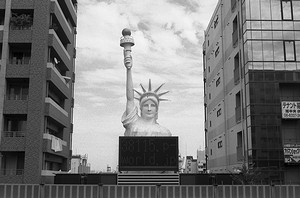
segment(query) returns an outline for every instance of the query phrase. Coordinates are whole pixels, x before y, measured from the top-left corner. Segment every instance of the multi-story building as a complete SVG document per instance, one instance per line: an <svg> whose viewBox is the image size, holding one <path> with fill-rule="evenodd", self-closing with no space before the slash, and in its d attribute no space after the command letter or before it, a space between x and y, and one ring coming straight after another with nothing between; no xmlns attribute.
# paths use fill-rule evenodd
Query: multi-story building
<svg viewBox="0 0 300 198"><path fill-rule="evenodd" d="M203 45L203 54L205 94L205 124L206 154L208 158L207 166L210 172L231 172L243 164L250 165L260 170L263 182L284 183L300 183L300 165L299 161L300 145L300 59L300 1L292 0L219 0L216 8L205 33L205 41Z"/></svg>
<svg viewBox="0 0 300 198"><path fill-rule="evenodd" d="M88 163L87 162L88 157L86 153L85 155L73 155L71 161L71 173L80 173L78 174L85 173L89 173L91 172L90 168L90 164Z"/></svg>
<svg viewBox="0 0 300 198"><path fill-rule="evenodd" d="M185 164L184 173L197 173L198 171L197 163L197 159L193 159L193 156L186 156L186 160Z"/></svg>
<svg viewBox="0 0 300 198"><path fill-rule="evenodd" d="M206 166L205 151L203 150L197 150L197 172L200 173L206 173Z"/></svg>
<svg viewBox="0 0 300 198"><path fill-rule="evenodd" d="M34 183L51 182L54 171L66 171L70 169L72 127L72 117L74 85L75 41L77 15L76 10L77 0L0 0L0 7L0 109L0 127L1 131L0 148L0 183Z"/></svg>

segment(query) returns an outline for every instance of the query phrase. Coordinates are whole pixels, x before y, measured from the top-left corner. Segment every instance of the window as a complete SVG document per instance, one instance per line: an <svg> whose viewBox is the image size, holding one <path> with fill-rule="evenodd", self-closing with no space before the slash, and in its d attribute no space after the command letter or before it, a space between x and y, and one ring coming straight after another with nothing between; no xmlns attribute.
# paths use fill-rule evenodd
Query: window
<svg viewBox="0 0 300 198"><path fill-rule="evenodd" d="M4 137L24 137L27 125L27 116L25 115L6 115L4 118L4 134L3 132Z"/></svg>
<svg viewBox="0 0 300 198"><path fill-rule="evenodd" d="M234 83L237 84L239 83L240 79L240 74L239 69L240 71L239 66L240 68L239 63L239 55L238 52L234 58Z"/></svg>
<svg viewBox="0 0 300 198"><path fill-rule="evenodd" d="M222 148L222 141L219 141L218 144L218 148Z"/></svg>
<svg viewBox="0 0 300 198"><path fill-rule="evenodd" d="M26 117L8 117L6 118L5 131L25 131L26 129Z"/></svg>
<svg viewBox="0 0 300 198"><path fill-rule="evenodd" d="M237 161L242 161L243 159L243 144L242 135L242 131L241 131L237 133L237 149L236 147L237 151L236 149L237 153Z"/></svg>
<svg viewBox="0 0 300 198"><path fill-rule="evenodd" d="M231 9L233 13L236 7L236 0L231 0Z"/></svg>
<svg viewBox="0 0 300 198"><path fill-rule="evenodd" d="M282 13L281 11L282 16L282 20L293 20L293 14L292 5L292 1L290 0L281 0L281 7Z"/></svg>
<svg viewBox="0 0 300 198"><path fill-rule="evenodd" d="M0 61L2 58L2 45L4 44L0 43Z"/></svg>
<svg viewBox="0 0 300 198"><path fill-rule="evenodd" d="M296 61L295 48L295 42L293 41L284 41L284 60L287 61Z"/></svg>
<svg viewBox="0 0 300 198"><path fill-rule="evenodd" d="M241 131L237 133L237 147L242 147L242 132Z"/></svg>
<svg viewBox="0 0 300 198"><path fill-rule="evenodd" d="M9 176L16 175L22 175L24 171L24 166L25 152L2 152L2 159L1 174Z"/></svg>
<svg viewBox="0 0 300 198"><path fill-rule="evenodd" d="M211 93L209 93L209 99L211 99Z"/></svg>
<svg viewBox="0 0 300 198"><path fill-rule="evenodd" d="M236 47L238 42L238 22L237 15L233 21L233 28L232 37L232 41L233 47Z"/></svg>
<svg viewBox="0 0 300 198"><path fill-rule="evenodd" d="M215 57L217 57L219 53L219 49L220 51L219 47L220 46L218 46L215 52Z"/></svg>
<svg viewBox="0 0 300 198"><path fill-rule="evenodd" d="M214 28L216 28L218 24L218 15L217 15L215 20L214 23Z"/></svg>
<svg viewBox="0 0 300 198"><path fill-rule="evenodd" d="M19 79L17 80L8 80L7 83L7 99L10 100L27 100L28 96L29 79Z"/></svg>
<svg viewBox="0 0 300 198"><path fill-rule="evenodd" d="M221 107L217 112L217 116L218 118L221 114Z"/></svg>
<svg viewBox="0 0 300 198"><path fill-rule="evenodd" d="M213 122L209 121L210 125L210 127L212 127L212 123Z"/></svg>
<svg viewBox="0 0 300 198"><path fill-rule="evenodd" d="M33 10L23 10L15 9L17 10L12 10L10 21L10 25L11 29L18 30L24 30L31 29L31 28L33 24Z"/></svg>
<svg viewBox="0 0 300 198"><path fill-rule="evenodd" d="M28 64L30 63L31 53L31 44L25 44L11 43L9 46L10 50L9 59L9 63L12 64Z"/></svg>
<svg viewBox="0 0 300 198"><path fill-rule="evenodd" d="M4 9L0 9L0 25L4 25L5 11Z"/></svg>
<svg viewBox="0 0 300 198"><path fill-rule="evenodd" d="M216 86L217 88L220 83L220 76L216 81Z"/></svg>
<svg viewBox="0 0 300 198"><path fill-rule="evenodd" d="M237 123L241 121L241 96L240 92L238 92L235 97L236 103L235 111L236 121Z"/></svg>

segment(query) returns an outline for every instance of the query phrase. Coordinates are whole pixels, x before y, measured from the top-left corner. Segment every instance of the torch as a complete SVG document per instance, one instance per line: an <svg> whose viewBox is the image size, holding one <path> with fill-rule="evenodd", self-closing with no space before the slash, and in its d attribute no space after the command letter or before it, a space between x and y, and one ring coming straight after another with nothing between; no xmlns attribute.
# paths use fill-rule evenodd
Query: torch
<svg viewBox="0 0 300 198"><path fill-rule="evenodd" d="M124 64L127 69L131 69L132 65L131 47L132 46L134 45L134 40L132 36L131 35L131 31L127 28L126 28L122 30L122 35L123 35L120 39L120 46L124 48Z"/></svg>

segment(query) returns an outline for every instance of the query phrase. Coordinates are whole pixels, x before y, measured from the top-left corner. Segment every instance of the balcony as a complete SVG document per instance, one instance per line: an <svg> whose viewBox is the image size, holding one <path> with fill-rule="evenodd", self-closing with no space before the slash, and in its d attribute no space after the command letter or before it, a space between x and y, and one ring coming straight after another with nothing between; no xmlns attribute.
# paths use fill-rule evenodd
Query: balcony
<svg viewBox="0 0 300 198"><path fill-rule="evenodd" d="M65 76L62 76L58 70L55 67L52 63L47 63L47 80L50 80L61 92L62 93L64 94L67 99L69 95L69 78Z"/></svg>
<svg viewBox="0 0 300 198"><path fill-rule="evenodd" d="M58 155L63 156L68 156L69 154L68 145L66 141L64 141L57 137L53 135L46 133L44 133L43 136L44 142L43 147L43 151L49 153Z"/></svg>
<svg viewBox="0 0 300 198"><path fill-rule="evenodd" d="M51 12L54 13L55 16L61 28L62 29L61 34L64 34L64 37L68 40L64 41L70 44L73 39L72 30L63 13L63 12L60 7L57 1L57 0L51 2ZM51 27L53 28L54 23Z"/></svg>
<svg viewBox="0 0 300 198"><path fill-rule="evenodd" d="M72 69L72 63L71 58L69 54L58 37L56 33L53 29L49 29L49 46L52 46L56 53L60 58L60 59L68 69L70 72Z"/></svg>
<svg viewBox="0 0 300 198"><path fill-rule="evenodd" d="M46 106L45 104L45 115L50 117L57 121L57 122L62 124L63 126L68 127L70 123L68 116L68 113L53 100L51 98L47 97L45 99Z"/></svg>
<svg viewBox="0 0 300 198"><path fill-rule="evenodd" d="M0 149L2 152L5 151L25 151L25 131L3 131L1 140Z"/></svg>
<svg viewBox="0 0 300 198"><path fill-rule="evenodd" d="M74 6L71 0L66 0L64 1L59 1L61 9L62 10L66 11L65 13L64 11L65 18L69 19L72 25L75 27L77 26L77 14ZM53 2L58 1L56 0L50 0Z"/></svg>

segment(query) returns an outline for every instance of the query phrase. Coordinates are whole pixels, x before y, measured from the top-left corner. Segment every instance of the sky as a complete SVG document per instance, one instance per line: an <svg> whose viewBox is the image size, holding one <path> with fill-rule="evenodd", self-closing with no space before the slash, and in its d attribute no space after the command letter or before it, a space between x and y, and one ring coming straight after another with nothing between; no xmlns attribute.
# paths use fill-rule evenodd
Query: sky
<svg viewBox="0 0 300 198"><path fill-rule="evenodd" d="M204 150L204 104L202 50L202 46L204 39L204 32L217 4L217 0L134 0L79 0L78 6L76 46L77 52L76 64L75 97L75 103L73 117L74 128L73 137L73 154L88 155L88 161L91 165L91 169L97 171L105 171L108 165L115 171L118 163L118 144L119 136L123 136L125 130L121 122L121 116L125 110L126 100L125 92L126 88L126 69L123 63L123 49L120 45L121 32L125 28L131 29L135 44L132 48L133 67L132 71L134 88L141 92L140 83L147 88L149 79L151 79L153 89L164 83L166 84L159 91L171 91L163 97L170 101L162 101L159 106L158 123L171 131L172 135L179 137L179 153L183 156L190 156L197 157L197 150Z"/></svg>

